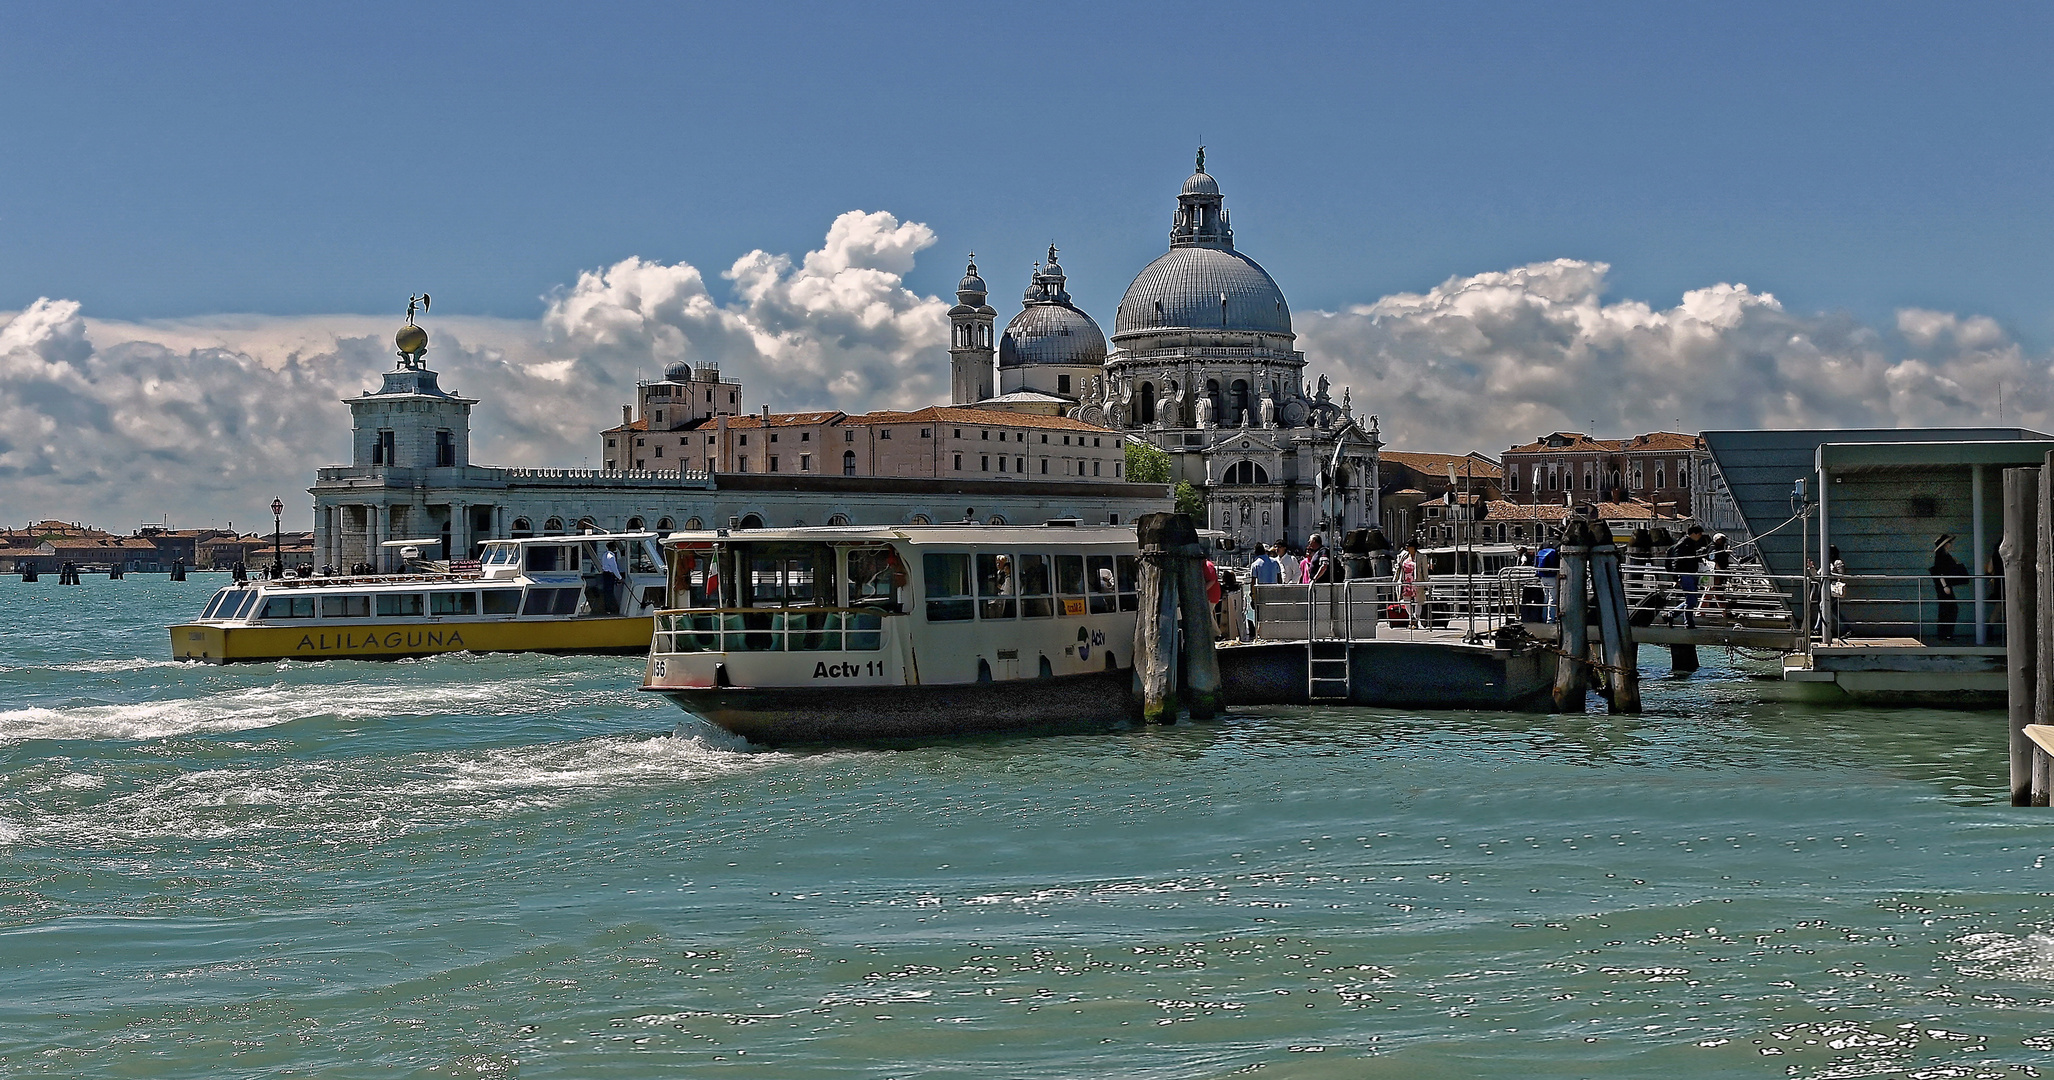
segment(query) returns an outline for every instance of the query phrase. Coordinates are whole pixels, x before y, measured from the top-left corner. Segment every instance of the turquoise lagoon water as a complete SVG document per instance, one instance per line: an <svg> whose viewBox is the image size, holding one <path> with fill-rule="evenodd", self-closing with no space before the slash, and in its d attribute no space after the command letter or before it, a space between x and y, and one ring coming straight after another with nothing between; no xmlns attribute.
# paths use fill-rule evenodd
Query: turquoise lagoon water
<svg viewBox="0 0 2054 1080"><path fill-rule="evenodd" d="M0 584L0 1072L13 1076L275 1077L280 1076L1154 1077L2015 1076L2054 1068L2054 816L2005 806L2002 714L1831 709L1762 700L1763 664L1708 652L1696 677L1669 679L1665 652L1646 650L1648 714L1635 718L1284 708L1167 728L879 750L764 751L722 736L636 690L635 659L460 656L410 662L206 667L169 664L164 624L194 612L214 583Z"/></svg>

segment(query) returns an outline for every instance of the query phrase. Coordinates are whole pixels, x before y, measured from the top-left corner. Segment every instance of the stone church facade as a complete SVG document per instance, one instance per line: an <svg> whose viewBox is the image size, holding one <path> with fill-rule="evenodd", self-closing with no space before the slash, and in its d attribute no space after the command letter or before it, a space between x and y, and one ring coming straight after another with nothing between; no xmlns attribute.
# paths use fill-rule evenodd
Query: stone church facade
<svg viewBox="0 0 2054 1080"><path fill-rule="evenodd" d="M1358 419L1346 388L1336 401L1325 375L1307 388L1305 355L1296 348L1288 302L1266 270L1236 248L1229 212L1202 153L1178 196L1167 252L1136 274L1119 306L1109 347L1096 321L1072 304L1055 248L1034 274L1021 310L993 344L990 331L996 315L973 261L961 284L952 321L952 383L958 403L986 408L1059 413L1157 446L1172 455L1172 480L1187 480L1206 496L1208 526L1233 535L1241 547L1283 541L1299 547L1315 531L1329 535L1378 524L1378 456L1381 443L1375 416ZM991 394L995 359L999 392Z"/></svg>

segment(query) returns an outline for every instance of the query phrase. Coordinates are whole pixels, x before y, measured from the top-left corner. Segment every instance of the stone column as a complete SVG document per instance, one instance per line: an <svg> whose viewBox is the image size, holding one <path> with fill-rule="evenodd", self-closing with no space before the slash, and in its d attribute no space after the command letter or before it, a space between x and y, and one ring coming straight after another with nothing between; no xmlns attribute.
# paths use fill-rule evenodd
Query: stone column
<svg viewBox="0 0 2054 1080"><path fill-rule="evenodd" d="M446 558L453 560L469 558L470 546L468 504L460 501L452 501L449 505L451 538L450 545L452 550L444 553Z"/></svg>

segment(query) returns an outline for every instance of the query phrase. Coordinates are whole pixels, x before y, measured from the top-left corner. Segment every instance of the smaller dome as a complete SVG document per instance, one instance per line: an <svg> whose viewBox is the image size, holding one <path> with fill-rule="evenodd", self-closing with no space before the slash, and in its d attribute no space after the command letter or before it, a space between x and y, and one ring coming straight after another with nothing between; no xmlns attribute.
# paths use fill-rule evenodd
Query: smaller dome
<svg viewBox="0 0 2054 1080"><path fill-rule="evenodd" d="M691 377L691 368L686 362L677 362L665 367L664 376L665 381L676 383L689 382Z"/></svg>
<svg viewBox="0 0 2054 1080"><path fill-rule="evenodd" d="M1185 195L1220 195L1220 190L1215 180L1208 174L1201 171L1195 173L1184 182L1181 193Z"/></svg>
<svg viewBox="0 0 2054 1080"><path fill-rule="evenodd" d="M973 267L972 272L969 273L960 281L957 292L963 292L984 293L988 292L986 284L982 278L975 272Z"/></svg>
<svg viewBox="0 0 2054 1080"><path fill-rule="evenodd" d="M1065 304L1042 302L1028 306L1008 324L1000 338L998 352L999 367L1003 369L1039 365L1078 366L1101 366L1108 350L1103 332L1087 314Z"/></svg>

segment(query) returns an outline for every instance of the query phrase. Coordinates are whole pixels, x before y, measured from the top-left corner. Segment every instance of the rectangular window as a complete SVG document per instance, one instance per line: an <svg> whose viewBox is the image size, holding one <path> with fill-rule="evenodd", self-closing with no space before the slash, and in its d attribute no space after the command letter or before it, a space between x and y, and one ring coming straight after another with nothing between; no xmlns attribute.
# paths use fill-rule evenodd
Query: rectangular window
<svg viewBox="0 0 2054 1080"><path fill-rule="evenodd" d="M419 593L407 593L403 594L381 594L376 597L376 614L381 617L402 617L419 616L424 613L424 595Z"/></svg>
<svg viewBox="0 0 2054 1080"><path fill-rule="evenodd" d="M569 615L575 613L581 590L577 588L530 588L527 593L522 610L523 615Z"/></svg>
<svg viewBox="0 0 2054 1080"><path fill-rule="evenodd" d="M391 465L395 464L395 436L392 430L381 430L376 433L373 450L372 463L377 464Z"/></svg>
<svg viewBox="0 0 2054 1080"><path fill-rule="evenodd" d="M775 443L779 441L779 434L775 432L769 433L768 442Z"/></svg>
<svg viewBox="0 0 2054 1080"><path fill-rule="evenodd" d="M1059 374L1057 392L1060 394L1066 395L1070 393L1071 377L1067 374Z"/></svg>
<svg viewBox="0 0 2054 1080"><path fill-rule="evenodd" d="M741 458L736 460L736 472L745 473L749 471L747 458Z"/></svg>
<svg viewBox="0 0 2054 1080"><path fill-rule="evenodd" d="M1062 616L1083 616L1087 613L1085 560L1083 555L1058 555L1055 560L1057 592L1061 601L1059 606Z"/></svg>
<svg viewBox="0 0 2054 1080"><path fill-rule="evenodd" d="M999 467L998 471L1003 472L1007 472L1007 458L1002 455L999 458Z"/></svg>
<svg viewBox="0 0 2054 1080"><path fill-rule="evenodd" d="M1096 447L1101 445L1101 438L1097 437L1094 437L1093 442L1093 446Z"/></svg>
<svg viewBox="0 0 2054 1080"><path fill-rule="evenodd" d="M957 439L962 439L962 431L959 427L953 430L953 437Z"/></svg>
<svg viewBox="0 0 2054 1080"><path fill-rule="evenodd" d="M1019 473L1026 473L1025 462L1025 457L1015 459L1015 471Z"/></svg>
<svg viewBox="0 0 2054 1080"><path fill-rule="evenodd" d="M748 435L745 433L741 433L738 438L738 445L744 446L748 445Z"/></svg>
<svg viewBox="0 0 2054 1080"><path fill-rule="evenodd" d="M990 434L989 430L980 431L980 438L987 441L989 440Z"/></svg>
<svg viewBox="0 0 2054 1080"><path fill-rule="evenodd" d="M370 616L370 596L356 595L354 596L327 596L322 598L321 607L322 618L366 618Z"/></svg>
<svg viewBox="0 0 2054 1080"><path fill-rule="evenodd" d="M853 430L845 430L844 434L845 436L845 442L854 442L854 434Z"/></svg>
<svg viewBox="0 0 2054 1080"><path fill-rule="evenodd" d="M1016 585L1014 568L1010 557L1002 554L978 554L975 558L977 576L978 614L981 619L1012 619L1017 617Z"/></svg>
<svg viewBox="0 0 2054 1080"><path fill-rule="evenodd" d="M882 440L889 440L892 436L892 430L888 428L882 428L879 432L879 438Z"/></svg>
<svg viewBox="0 0 2054 1080"><path fill-rule="evenodd" d="M611 437L606 439L605 446L610 449L616 447L616 439Z"/></svg>
<svg viewBox="0 0 2054 1080"><path fill-rule="evenodd" d="M1067 435L1063 435L1063 445L1067 446L1071 444L1071 436Z"/></svg>
<svg viewBox="0 0 2054 1080"><path fill-rule="evenodd" d="M959 453L954 455L954 469L957 471L961 471L963 467L962 462L962 455Z"/></svg>
<svg viewBox="0 0 2054 1080"><path fill-rule="evenodd" d="M311 596L274 596L266 599L259 618L267 620L274 619L288 619L311 618L315 617L315 598Z"/></svg>
<svg viewBox="0 0 2054 1080"><path fill-rule="evenodd" d="M1041 618L1052 617L1054 613L1053 586L1049 556L1044 554L1022 554L1017 557L1018 582L1021 616L1029 618Z"/></svg>
<svg viewBox="0 0 2054 1080"><path fill-rule="evenodd" d="M988 455L981 457L981 471L990 472L990 460Z"/></svg>
<svg viewBox="0 0 2054 1080"><path fill-rule="evenodd" d="M926 553L923 557L923 583L926 618L931 622L968 621L974 616L970 585L970 556L966 554Z"/></svg>
<svg viewBox="0 0 2054 1080"><path fill-rule="evenodd" d="M1117 559L1117 581L1119 593L1119 606L1122 611L1133 611L1138 609L1138 575L1139 557L1134 555L1119 555Z"/></svg>
<svg viewBox="0 0 2054 1080"><path fill-rule="evenodd" d="M1049 462L1047 458L1043 458L1041 461L1041 473L1045 475L1049 473Z"/></svg>
<svg viewBox="0 0 2054 1080"><path fill-rule="evenodd" d="M653 456L657 458L663 458L663 447L659 445L654 448Z"/></svg>
<svg viewBox="0 0 2054 1080"><path fill-rule="evenodd" d="M705 437L706 445L714 445L716 441L716 436L710 434Z"/></svg>
<svg viewBox="0 0 2054 1080"><path fill-rule="evenodd" d="M800 461L801 471L810 471L810 464L811 454L801 454Z"/></svg>
<svg viewBox="0 0 2054 1080"><path fill-rule="evenodd" d="M920 438L926 439L927 438L931 438L931 428L920 428Z"/></svg>
<svg viewBox="0 0 2054 1080"><path fill-rule="evenodd" d="M477 594L471 590L460 592L432 592L428 594L429 604L429 612L430 616L473 615L477 614Z"/></svg>
<svg viewBox="0 0 2054 1080"><path fill-rule="evenodd" d="M1092 474L1095 476L1099 476L1102 462L1094 461L1092 468Z"/></svg>
<svg viewBox="0 0 2054 1080"><path fill-rule="evenodd" d="M1050 441L1050 437L1046 432L1040 435L1040 442L1047 445Z"/></svg>
<svg viewBox="0 0 2054 1080"><path fill-rule="evenodd" d="M770 456L768 459L768 472L779 472L779 458L776 456Z"/></svg>
<svg viewBox="0 0 2054 1080"><path fill-rule="evenodd" d="M1110 613L1117 609L1117 584L1114 555L1092 555L1087 557L1087 583L1089 587L1089 611L1094 614Z"/></svg>
<svg viewBox="0 0 2054 1080"><path fill-rule="evenodd" d="M519 613L521 596L520 589L499 588L482 591L481 612L486 615L513 615Z"/></svg>
<svg viewBox="0 0 2054 1080"><path fill-rule="evenodd" d="M810 432L801 432L801 442L810 442Z"/></svg>
<svg viewBox="0 0 2054 1080"><path fill-rule="evenodd" d="M1120 478L1122 474L1122 469L1123 463L1119 461L1115 461L1115 477Z"/></svg>

